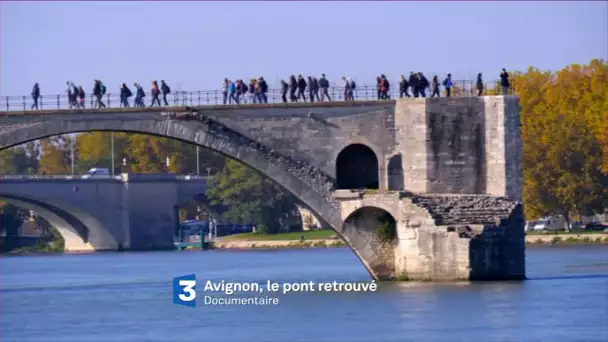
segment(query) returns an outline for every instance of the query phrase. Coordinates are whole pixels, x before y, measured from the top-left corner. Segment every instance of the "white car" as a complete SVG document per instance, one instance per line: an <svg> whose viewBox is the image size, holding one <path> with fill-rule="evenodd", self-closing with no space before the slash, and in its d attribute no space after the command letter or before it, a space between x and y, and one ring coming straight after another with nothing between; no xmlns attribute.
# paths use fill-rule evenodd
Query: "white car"
<svg viewBox="0 0 608 342"><path fill-rule="evenodd" d="M82 176L82 179L107 178L110 178L110 174L109 169L105 168L91 168L87 173Z"/></svg>
<svg viewBox="0 0 608 342"><path fill-rule="evenodd" d="M545 217L536 222L533 228L534 231L552 231L565 230L566 226L565 221L560 217Z"/></svg>

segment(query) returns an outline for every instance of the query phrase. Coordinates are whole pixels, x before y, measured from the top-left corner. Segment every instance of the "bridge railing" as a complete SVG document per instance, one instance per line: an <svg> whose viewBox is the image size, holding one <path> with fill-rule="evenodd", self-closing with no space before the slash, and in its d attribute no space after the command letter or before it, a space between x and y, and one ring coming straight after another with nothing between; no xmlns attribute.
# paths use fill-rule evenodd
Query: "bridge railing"
<svg viewBox="0 0 608 342"><path fill-rule="evenodd" d="M85 180L83 181L90 180L100 180L100 178L83 178L82 179L83 175L12 175L0 174L0 181L3 180ZM121 179L118 176L114 177L101 178L104 179Z"/></svg>
<svg viewBox="0 0 608 342"><path fill-rule="evenodd" d="M223 92L219 90L195 91L175 91L167 95L168 106L193 106L235 104L228 96L225 104ZM25 96L6 96L0 97L0 111L24 111L33 109L34 99L30 94ZM62 109L70 109L71 107L67 94L41 95L38 99L38 110ZM476 81L464 80L462 81L453 81L454 87L452 91L452 96L457 97L477 96ZM376 86L359 86L352 92L356 101L364 101L379 100ZM120 93L107 93L101 99L108 108L122 108ZM332 101L344 101L344 87L335 86L329 88L328 92ZM279 103L283 102L281 89L269 89L266 95L268 103ZM400 98L399 82L393 82L389 94L391 99ZM95 104L95 97L90 93L85 99L84 108L92 108ZM249 92L240 97L239 104L252 104L252 97ZM498 81L484 83L484 90L500 89ZM150 106L153 97L148 91L143 99L145 105ZM130 106L134 105L134 95L128 99ZM440 86L441 96L445 96L444 86ZM426 97L431 97L431 89L426 89ZM289 90L286 95L287 100L291 103ZM307 102L310 93L306 89L305 93ZM161 106L166 107L160 95ZM509 93L514 93L514 89L509 89ZM407 89L411 96L411 89ZM321 97L321 89L318 96Z"/></svg>
<svg viewBox="0 0 608 342"><path fill-rule="evenodd" d="M142 180L146 181L155 180L169 180L192 181L206 181L209 176L195 175L160 174L120 174L113 176L101 177L99 176L88 178L81 174L73 175L24 175L0 174L0 182L3 180L67 180L90 181L125 180Z"/></svg>

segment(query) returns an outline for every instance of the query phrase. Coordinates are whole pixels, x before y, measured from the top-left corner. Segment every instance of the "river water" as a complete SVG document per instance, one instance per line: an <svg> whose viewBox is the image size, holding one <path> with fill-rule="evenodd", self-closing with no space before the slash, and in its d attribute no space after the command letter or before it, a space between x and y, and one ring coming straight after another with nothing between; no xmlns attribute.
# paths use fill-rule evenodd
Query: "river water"
<svg viewBox="0 0 608 342"><path fill-rule="evenodd" d="M255 306L233 306L204 305L203 298L211 293L203 292L206 280L277 282L331 282L370 281L369 275L349 249L303 249L293 250L120 253L73 255L8 257L0 259L0 341L70 342L147 341L359 341L372 342L395 341L559 341L608 342L608 246L566 246L562 247L532 247L527 250L528 280L524 282L435 284L427 283L381 283L376 292L303 292L274 295L279 301L278 305ZM197 279L197 304L195 308L173 304L172 277L195 272Z"/></svg>

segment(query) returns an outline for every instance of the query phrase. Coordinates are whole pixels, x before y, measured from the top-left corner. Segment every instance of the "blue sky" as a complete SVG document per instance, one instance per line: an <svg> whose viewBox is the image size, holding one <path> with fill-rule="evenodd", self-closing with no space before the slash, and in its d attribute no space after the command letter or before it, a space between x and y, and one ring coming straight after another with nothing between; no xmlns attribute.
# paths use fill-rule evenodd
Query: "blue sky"
<svg viewBox="0 0 608 342"><path fill-rule="evenodd" d="M487 81L497 77L501 68L522 70L530 66L554 70L572 63L585 63L594 58L608 59L608 2L248 2L20 2L2 3L0 10L1 95L29 95L33 82L39 82L43 94L63 94L66 81L70 80L90 91L93 79L100 78L113 93L121 82L141 82L147 89L153 79L165 79L174 90L210 90L218 88L223 77L246 79L263 75L274 87L282 77L295 73L319 75L324 72L335 83L342 76L351 76L360 84L373 84L374 76L383 73L396 81L400 74L413 70L442 76L451 71L455 79L473 79L477 72L483 72Z"/></svg>

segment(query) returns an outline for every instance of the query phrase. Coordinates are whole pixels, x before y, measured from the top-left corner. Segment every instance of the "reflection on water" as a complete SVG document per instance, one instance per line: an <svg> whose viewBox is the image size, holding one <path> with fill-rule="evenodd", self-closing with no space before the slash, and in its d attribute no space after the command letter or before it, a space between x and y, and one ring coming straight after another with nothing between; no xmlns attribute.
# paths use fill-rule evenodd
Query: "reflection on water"
<svg viewBox="0 0 608 342"><path fill-rule="evenodd" d="M354 255L347 249L249 251L213 251L188 253L170 252L148 253L104 253L88 255L44 256L2 258L0 300L2 341L261 341L604 341L608 341L608 246L570 246L557 248L542 247L527 249L527 267L529 280L524 282L380 283L375 293L336 293L306 292L281 295L279 306L202 306L202 282L207 279L216 280L258 282L265 285L267 280L282 282L367 281L370 277ZM172 302L171 277L190 273L197 273L199 301L194 309L175 306Z"/></svg>

